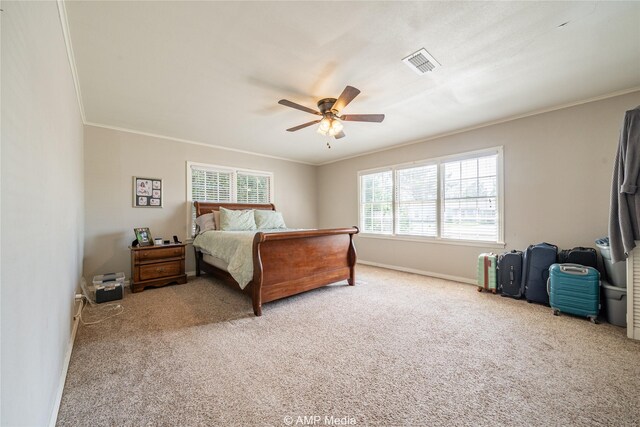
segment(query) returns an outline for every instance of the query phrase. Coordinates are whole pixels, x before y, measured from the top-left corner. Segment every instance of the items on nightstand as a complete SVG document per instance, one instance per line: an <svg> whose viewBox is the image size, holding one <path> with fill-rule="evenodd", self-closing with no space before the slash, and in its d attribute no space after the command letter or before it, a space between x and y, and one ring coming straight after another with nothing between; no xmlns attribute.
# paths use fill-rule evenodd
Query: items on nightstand
<svg viewBox="0 0 640 427"><path fill-rule="evenodd" d="M136 236L137 245L142 246L149 246L153 245L153 241L149 228L145 227L141 227L143 228L134 228L134 232Z"/></svg>
<svg viewBox="0 0 640 427"><path fill-rule="evenodd" d="M110 273L99 275L93 277L93 288L91 291L93 298L96 303L102 303L122 299L123 295L123 287L125 279L125 275L122 271L117 273Z"/></svg>

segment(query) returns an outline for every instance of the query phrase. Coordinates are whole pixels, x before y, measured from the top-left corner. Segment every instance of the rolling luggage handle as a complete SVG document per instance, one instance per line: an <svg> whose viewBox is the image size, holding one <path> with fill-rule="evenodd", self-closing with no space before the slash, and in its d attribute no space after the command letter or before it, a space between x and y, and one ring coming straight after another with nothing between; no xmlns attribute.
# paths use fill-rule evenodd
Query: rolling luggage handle
<svg viewBox="0 0 640 427"><path fill-rule="evenodd" d="M577 264L560 264L561 271L569 274L578 275L588 275L588 268ZM547 294L550 295L550 277L548 277L546 282L547 286Z"/></svg>
<svg viewBox="0 0 640 427"><path fill-rule="evenodd" d="M576 275L587 275L589 270L585 267L578 264L561 264L560 267L561 271L565 273Z"/></svg>

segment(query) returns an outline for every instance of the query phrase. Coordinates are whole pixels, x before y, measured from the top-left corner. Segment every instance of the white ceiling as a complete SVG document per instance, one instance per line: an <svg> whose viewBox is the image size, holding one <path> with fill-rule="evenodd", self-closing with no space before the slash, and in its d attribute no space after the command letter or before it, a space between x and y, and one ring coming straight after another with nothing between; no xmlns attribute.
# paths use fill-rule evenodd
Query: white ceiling
<svg viewBox="0 0 640 427"><path fill-rule="evenodd" d="M170 2L66 1L66 11L86 122L253 152L317 164L549 108L569 104L640 86L640 2ZM284 129L316 119L313 115L276 104L281 97L314 108L321 97L337 97L347 84L363 91L345 110L345 114L386 113L384 123L345 122L346 138L334 142L327 150L324 137L315 132L315 125L291 134ZM400 60L423 46L443 65L430 74L418 76Z"/></svg>

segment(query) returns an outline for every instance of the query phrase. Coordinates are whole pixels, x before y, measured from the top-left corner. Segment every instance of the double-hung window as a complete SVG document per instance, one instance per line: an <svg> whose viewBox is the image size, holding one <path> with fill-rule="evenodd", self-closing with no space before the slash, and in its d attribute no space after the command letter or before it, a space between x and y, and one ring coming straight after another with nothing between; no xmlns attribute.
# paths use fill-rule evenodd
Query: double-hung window
<svg viewBox="0 0 640 427"><path fill-rule="evenodd" d="M437 164L426 164L421 166L396 169L396 198L395 202L396 212L395 216L396 228L396 234L405 235L425 236L436 237L437 233Z"/></svg>
<svg viewBox="0 0 640 427"><path fill-rule="evenodd" d="M399 165L359 173L360 207L360 226L363 234L374 234L391 236L462 241L502 242L502 187L501 182L502 148L497 148L421 161L406 165Z"/></svg>
<svg viewBox="0 0 640 427"><path fill-rule="evenodd" d="M187 162L187 200L189 209L188 220L188 227L192 237L195 233L195 209L193 205L194 201L258 204L264 204L271 203L273 199L273 173L262 171L253 171L191 162Z"/></svg>
<svg viewBox="0 0 640 427"><path fill-rule="evenodd" d="M393 232L393 170L389 170L361 176L361 221L364 229L371 233L390 234Z"/></svg>
<svg viewBox="0 0 640 427"><path fill-rule="evenodd" d="M442 227L441 234L443 238L467 240L498 241L500 233L499 226L498 189L498 175L497 171L498 155L494 154L460 160L453 160L442 163L442 182L444 190L442 201Z"/></svg>

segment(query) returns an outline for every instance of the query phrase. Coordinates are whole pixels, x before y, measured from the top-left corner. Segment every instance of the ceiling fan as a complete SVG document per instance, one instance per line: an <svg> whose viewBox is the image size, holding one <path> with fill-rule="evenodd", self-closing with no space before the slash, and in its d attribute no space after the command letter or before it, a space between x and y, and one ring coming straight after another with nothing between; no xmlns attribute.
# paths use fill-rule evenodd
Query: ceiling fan
<svg viewBox="0 0 640 427"><path fill-rule="evenodd" d="M318 101L317 104L319 111L309 108L285 99L278 101L279 104L310 113L315 115L322 116L322 118L309 122L287 129L288 132L294 132L317 123L320 123L317 132L321 134L339 139L344 137L343 126L342 121L382 122L385 118L385 114L362 114L340 115L340 112L361 92L357 88L350 86L346 86L339 98L324 98Z"/></svg>

